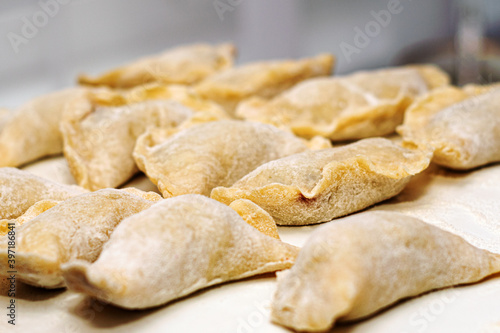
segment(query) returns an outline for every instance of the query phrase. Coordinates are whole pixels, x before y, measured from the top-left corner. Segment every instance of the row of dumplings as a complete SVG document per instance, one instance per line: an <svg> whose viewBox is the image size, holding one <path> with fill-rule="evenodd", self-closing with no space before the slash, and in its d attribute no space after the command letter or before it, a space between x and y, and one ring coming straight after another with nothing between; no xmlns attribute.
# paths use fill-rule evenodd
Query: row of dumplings
<svg viewBox="0 0 500 333"><path fill-rule="evenodd" d="M318 228L310 237L302 249L280 241L274 220L267 212L249 200L239 198L228 206L202 195L190 194L163 199L158 194L134 189L104 189L89 193L75 186L60 185L14 168L0 168L0 188L3 195L8 188L21 190L16 207L12 201L1 214L12 217L0 221L1 231L6 235L0 238L0 272L9 271L9 241L15 239L17 279L29 284L46 288L67 287L72 290L124 308L141 309L158 306L186 296L202 288L259 274L281 270L271 308L271 317L274 322L299 331L327 331L338 321L355 320L369 316L401 299L420 294L430 290L478 281L500 270L500 255L476 248L461 238L415 218L395 212L372 211L356 214Z"/></svg>
<svg viewBox="0 0 500 333"><path fill-rule="evenodd" d="M399 194L413 176L425 170L431 161L452 169L469 169L500 160L500 89L497 85L452 87L445 73L431 65L408 66L329 77L333 62L332 55L320 55L310 59L261 62L233 67L234 46L189 45L170 50L159 56L143 59L95 78L79 77L83 86L36 98L15 112L0 111L0 167L0 215L0 261L1 272L6 270L10 226L16 226L18 278L27 283L47 288L68 287L125 308L145 308L159 305L217 283L293 267L280 274L272 311L272 321L297 330L325 331L337 321L363 318L401 299L433 289L475 281L500 270L499 256L476 248L457 237L405 215L377 212L362 213L321 227L301 250L279 241L276 225L305 225L324 222L353 213ZM19 166L46 156L63 152L79 186L68 186L50 182L8 166ZM141 169L164 196L132 189L115 190ZM397 131L403 139L379 138ZM344 140L360 140L348 145Z"/></svg>
<svg viewBox="0 0 500 333"><path fill-rule="evenodd" d="M397 129L406 143L433 151L433 161L450 168L468 169L499 160L497 129L499 120L496 104L500 95L497 85L456 87L449 86L449 77L438 68L428 65L409 66L356 73L344 76L328 76L333 66L333 56L325 54L307 59L259 62L233 67L234 46L193 45L174 48L159 56L147 58L119 68L94 79L83 76L79 82L86 85L46 95L29 102L14 112L0 111L0 166L17 167L49 155L64 153L74 177L79 185L90 190L119 187L141 170L168 196L191 193L208 195L217 186L230 186L261 164L310 149L317 150L330 147L331 141L341 142L391 134ZM194 160L200 164L190 170L185 169ZM217 121L232 121L227 123L208 124ZM202 151L204 156L197 160Z"/></svg>

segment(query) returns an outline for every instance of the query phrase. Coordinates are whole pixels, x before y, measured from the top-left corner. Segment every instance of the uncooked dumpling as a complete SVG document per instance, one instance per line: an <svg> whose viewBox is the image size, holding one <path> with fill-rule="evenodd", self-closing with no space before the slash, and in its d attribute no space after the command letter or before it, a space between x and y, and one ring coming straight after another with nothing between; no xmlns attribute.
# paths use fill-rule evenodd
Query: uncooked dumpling
<svg viewBox="0 0 500 333"><path fill-rule="evenodd" d="M62 137L59 128L59 123L63 113L66 103L72 99L83 94L87 90L83 88L71 88L41 96L27 103L21 107L19 109L0 116L0 167L9 166L19 166L36 160L49 155L60 154L63 146Z"/></svg>
<svg viewBox="0 0 500 333"><path fill-rule="evenodd" d="M263 234L245 223L241 217L232 209L216 201L200 195L185 195L166 199L146 210L121 222L112 235L98 259L93 263L78 261L70 262L63 267L66 284L71 290L84 293L121 307L135 309L154 307L188 295L200 289L225 282L291 267L299 249Z"/></svg>
<svg viewBox="0 0 500 333"><path fill-rule="evenodd" d="M232 202L229 207L236 211L242 218L245 222L258 230L262 233L273 238L280 239L277 228L277 226L274 220L271 215L251 201L244 199L240 199Z"/></svg>
<svg viewBox="0 0 500 333"><path fill-rule="evenodd" d="M158 187L164 197L168 197L186 194L202 194L208 196L213 188L219 186L229 186L259 166L267 162L290 155L308 150L306 142L290 133L266 124L233 120L223 120L215 122L210 122L192 127L176 133L162 129L152 129L146 133L138 140L134 153L134 157L139 167Z"/></svg>
<svg viewBox="0 0 500 333"><path fill-rule="evenodd" d="M429 151L402 147L384 138L373 138L359 141L345 146L301 153L272 161L262 165L229 187L217 187L211 193L212 198L227 204L237 199L247 199L254 202L268 212L279 225L305 225L328 221L334 218L355 212L396 195L404 188L412 176L427 168L431 155Z"/></svg>
<svg viewBox="0 0 500 333"><path fill-rule="evenodd" d="M85 260L91 262L98 257L103 245L108 239L111 233L118 223L125 218L150 207L154 202L123 190L106 189L71 198L42 213L16 229L16 256L15 269L17 270L16 279L32 285L48 288L55 288L64 286L60 265L65 262L77 259ZM5 235L0 241L0 271L7 271L8 239Z"/></svg>
<svg viewBox="0 0 500 333"><path fill-rule="evenodd" d="M224 107L228 112L233 113L238 103L243 100L253 96L258 96L264 98L271 98L301 81L313 77L330 75L333 65L334 59L332 55L327 54L323 54L312 58L307 58L299 60L281 60L257 62L243 65L223 71L209 77L196 86L196 90L201 96L215 101Z"/></svg>
<svg viewBox="0 0 500 333"><path fill-rule="evenodd" d="M207 109L204 108L205 104L188 94L185 87L174 86L170 88L146 89L137 89L142 95L138 94L130 96L126 96L119 100L107 93L96 94L90 93L86 96L72 102L69 106L61 126L64 139L64 153L72 173L79 185L91 190L117 187L131 178L138 170L132 155L137 138L150 127L172 128L179 125L194 116L196 111L183 105L184 101L193 101L191 105L203 108L204 113L214 113L216 118L225 117L225 113L219 107L209 103ZM152 96L156 97L164 96L168 99L153 99L141 100ZM130 104L123 104L131 101L137 101ZM158 89L162 92L157 95Z"/></svg>
<svg viewBox="0 0 500 333"><path fill-rule="evenodd" d="M88 85L99 86L108 86L114 88L129 88L148 83L155 82L166 84L193 84L218 71L231 67L233 63L233 58L235 54L235 49L233 45L229 44L223 44L215 46L207 44L194 44L190 45L181 46L168 50L161 54L140 59L127 65L122 66L94 78L82 74L79 78L79 83Z"/></svg>
<svg viewBox="0 0 500 333"><path fill-rule="evenodd" d="M341 77L321 78L307 80L269 101L257 98L251 99L240 104L237 111L237 116L247 120L259 121L290 129L297 135L308 138L316 135L320 135L335 140L350 140L385 135L394 132L396 126L402 123L405 110L414 98L432 89L449 84L449 77L435 66L424 65L393 68L372 71L360 72Z"/></svg>
<svg viewBox="0 0 500 333"><path fill-rule="evenodd" d="M323 226L314 232L300 252L295 264L291 269L278 274L278 286L272 302L271 321L298 331L319 332L327 331L338 321L356 320L373 314L403 298L415 296L435 289L476 282L487 276L500 271L500 255L476 248L459 237L416 219L402 214L385 212L368 212L357 214Z"/></svg>
<svg viewBox="0 0 500 333"><path fill-rule="evenodd" d="M32 220L34 218L49 209L60 203L60 201L50 200L43 200L37 202L32 206L22 215L17 218L11 219L0 219L0 237L6 235L12 228L16 228L28 221Z"/></svg>
<svg viewBox="0 0 500 333"><path fill-rule="evenodd" d="M0 219L13 219L17 218L23 214L32 206L36 203L43 200L50 200L61 201L84 193L87 191L79 186L71 185L64 185L36 176L28 172L13 168L0 168Z"/></svg>
<svg viewBox="0 0 500 333"><path fill-rule="evenodd" d="M398 130L406 142L430 145L434 150L433 162L454 169L469 169L490 163L500 161L500 85L494 86L467 86L463 88L450 88L436 90L418 101L408 110L404 123Z"/></svg>

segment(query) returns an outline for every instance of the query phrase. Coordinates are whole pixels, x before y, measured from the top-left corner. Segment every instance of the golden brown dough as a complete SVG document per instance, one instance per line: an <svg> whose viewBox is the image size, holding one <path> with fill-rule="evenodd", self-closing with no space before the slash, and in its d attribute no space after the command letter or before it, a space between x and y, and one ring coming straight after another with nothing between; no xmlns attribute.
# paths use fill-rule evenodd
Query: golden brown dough
<svg viewBox="0 0 500 333"><path fill-rule="evenodd" d="M138 170L132 155L137 138L150 127L170 128L175 127L195 116L195 111L209 114L215 119L226 117L225 112L217 106L209 102L203 102L187 91L186 87L174 86L168 87L149 86L145 88L138 88L128 94L123 95L111 93L89 93L81 98L73 100L68 107L65 117L61 124L61 129L64 139L64 153L74 177L79 185L91 190L116 187L124 183L132 177ZM193 108L198 107L203 111L186 107L184 103L190 104ZM158 99L163 97L167 99Z"/></svg>
<svg viewBox="0 0 500 333"><path fill-rule="evenodd" d="M138 166L158 187L165 198L185 194L202 194L208 196L213 188L219 186L229 186L254 169L264 163L290 155L308 150L306 143L301 139L288 132L279 129L271 125L254 122L246 122L235 120L223 120L194 126L178 132L159 128L151 129L138 139L134 153L134 157Z"/></svg>
<svg viewBox="0 0 500 333"><path fill-rule="evenodd" d="M48 200L42 200L37 202L32 206L22 215L17 218L13 219L0 219L0 237L5 235L11 230L18 227L26 222L31 220L42 213L48 210L56 205L62 201Z"/></svg>
<svg viewBox="0 0 500 333"><path fill-rule="evenodd" d="M218 71L228 68L232 66L235 53L235 47L230 44L223 44L215 46L207 44L195 44L181 46L168 50L159 55L142 58L129 64L114 69L94 78L85 75L81 75L78 80L81 84L97 86L108 86L114 88L129 88L148 83L155 82L166 84L193 84Z"/></svg>
<svg viewBox="0 0 500 333"><path fill-rule="evenodd" d="M236 112L237 116L247 120L251 120L274 124L279 127L289 128L297 135L308 138L317 135L324 136L336 141L358 139L389 134L403 121L404 111L415 97L435 88L449 84L449 79L447 75L436 67L427 65L381 69L373 71L359 72L342 77L320 78L307 80L269 101L258 98L254 98L240 104Z"/></svg>
<svg viewBox="0 0 500 333"><path fill-rule="evenodd" d="M490 163L500 161L500 101L500 84L488 86L467 86L463 88L450 87L433 91L413 104L406 114L404 124L397 129L402 136L406 142L430 145L434 150L433 162L454 169L469 169Z"/></svg>
<svg viewBox="0 0 500 333"><path fill-rule="evenodd" d="M144 191L134 187L127 187L120 190L140 197L146 200L147 200L154 202L161 201L163 198L157 193L149 191Z"/></svg>
<svg viewBox="0 0 500 333"><path fill-rule="evenodd" d="M16 229L15 245L16 257L15 267L17 271L16 279L32 285L48 288L56 288L64 286L60 265L70 260L79 259L91 262L98 257L104 244L115 227L125 218L150 207L153 202L122 190L106 189L71 198L44 212ZM8 239L5 235L0 241L0 271L7 271Z"/></svg>
<svg viewBox="0 0 500 333"><path fill-rule="evenodd" d="M121 222L111 236L100 256L93 264L76 260L63 266L65 281L71 290L84 293L121 307L135 309L154 307L188 295L200 289L225 282L291 267L298 252L298 248L262 234L244 222L242 218L232 209L216 201L200 195L186 195L164 200L148 209Z"/></svg>
<svg viewBox="0 0 500 333"><path fill-rule="evenodd" d="M49 155L60 154L63 146L62 137L59 128L59 123L62 116L65 105L71 99L81 95L85 92L85 88L72 88L48 94L37 98L36 98L17 109L2 117L0 114L0 167L11 166L19 166L36 160Z"/></svg>
<svg viewBox="0 0 500 333"><path fill-rule="evenodd" d="M286 60L264 61L247 64L220 72L207 78L195 87L196 91L202 96L215 101L224 107L229 113L233 114L236 107L239 102L253 96L258 96L264 98L271 98L301 81L313 77L329 75L332 70L334 58L331 54L322 54L315 57L298 60Z"/></svg>
<svg viewBox="0 0 500 333"><path fill-rule="evenodd" d="M36 203L43 200L50 200L61 201L85 193L86 190L78 186L60 184L34 175L28 172L13 168L0 168L0 219L13 219L17 218L23 214L32 206Z"/></svg>
<svg viewBox="0 0 500 333"><path fill-rule="evenodd" d="M474 247L461 238L412 217L397 213L381 212L367 212L354 215L326 225L315 231L301 250L295 264L291 269L278 274L278 287L273 299L271 315L272 321L297 331L320 332L328 331L337 321L357 320L373 314L403 298L415 296L431 290L478 281L489 275L500 271L500 255Z"/></svg>
<svg viewBox="0 0 500 333"><path fill-rule="evenodd" d="M273 238L280 239L275 221L267 212L252 202L248 200L244 199L240 199L232 202L229 207L236 211L242 218L245 222L258 230L262 233Z"/></svg>
<svg viewBox="0 0 500 333"><path fill-rule="evenodd" d="M405 148L393 143L389 139L374 138L361 140L355 143L336 148L305 152L269 162L262 165L229 187L220 187L213 189L210 197L227 204L237 199L247 199L254 202L268 212L275 220L278 225L305 225L328 221L334 218L355 212L396 195L404 188L412 176L427 168L431 155L428 151Z"/></svg>

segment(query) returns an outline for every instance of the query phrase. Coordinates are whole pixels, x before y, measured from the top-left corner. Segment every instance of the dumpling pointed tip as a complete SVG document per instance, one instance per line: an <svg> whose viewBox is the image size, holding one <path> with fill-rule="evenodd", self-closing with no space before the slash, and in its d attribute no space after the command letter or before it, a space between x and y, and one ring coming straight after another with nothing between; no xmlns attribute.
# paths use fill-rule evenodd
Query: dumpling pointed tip
<svg viewBox="0 0 500 333"><path fill-rule="evenodd" d="M93 278L89 270L91 263L81 260L76 260L63 265L62 266L62 271L65 282L68 289L79 293L83 293L101 299L105 299L104 295L106 291L112 288L114 284L107 280Z"/></svg>

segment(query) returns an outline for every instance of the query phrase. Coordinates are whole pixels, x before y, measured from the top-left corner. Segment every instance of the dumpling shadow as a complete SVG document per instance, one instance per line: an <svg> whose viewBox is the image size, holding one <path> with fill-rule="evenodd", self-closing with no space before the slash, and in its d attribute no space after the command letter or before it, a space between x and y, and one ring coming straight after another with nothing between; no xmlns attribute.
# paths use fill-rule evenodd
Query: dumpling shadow
<svg viewBox="0 0 500 333"><path fill-rule="evenodd" d="M138 320L151 314L159 310L161 308L156 308L141 310L132 310L121 308L105 302L96 299L89 296L84 296L78 303L68 310L72 313L72 314L88 322L92 326L98 328L111 328L120 326Z"/></svg>
<svg viewBox="0 0 500 333"><path fill-rule="evenodd" d="M118 327L154 314L161 311L168 311L168 308L175 306L176 303L182 302L188 299L194 298L203 294L220 288L229 283L236 283L244 281L266 279L271 277L275 277L275 273L271 272L235 281L230 281L205 288L197 291L193 293L156 307L145 309L139 309L135 310L122 308L96 299L89 296L84 296L81 301L68 310L73 314L86 321L93 327L102 329Z"/></svg>
<svg viewBox="0 0 500 333"><path fill-rule="evenodd" d="M34 302L43 301L59 296L67 290L64 288L50 289L46 289L32 286L18 281L16 281L15 298L20 299L27 301ZM2 290L0 295L8 297L9 287L3 286Z"/></svg>
<svg viewBox="0 0 500 333"><path fill-rule="evenodd" d="M442 172L442 168L432 163L427 169L420 173L412 177L412 178L403 190L396 196L390 199L383 202L384 203L399 203L417 200L419 198L425 195L428 188L431 184L435 175Z"/></svg>
<svg viewBox="0 0 500 333"><path fill-rule="evenodd" d="M427 295L438 291L451 289L456 287L458 291L459 289L464 287L477 285L484 282L497 279L500 279L500 272L488 276L478 281L473 283L463 284L456 285L456 286L434 289L412 297L407 297L399 300L381 309L376 312L365 317L350 321L344 322L336 323L334 327L327 332L334 333L348 333L356 329L356 324L364 323L372 319L385 313L390 311L399 305Z"/></svg>

